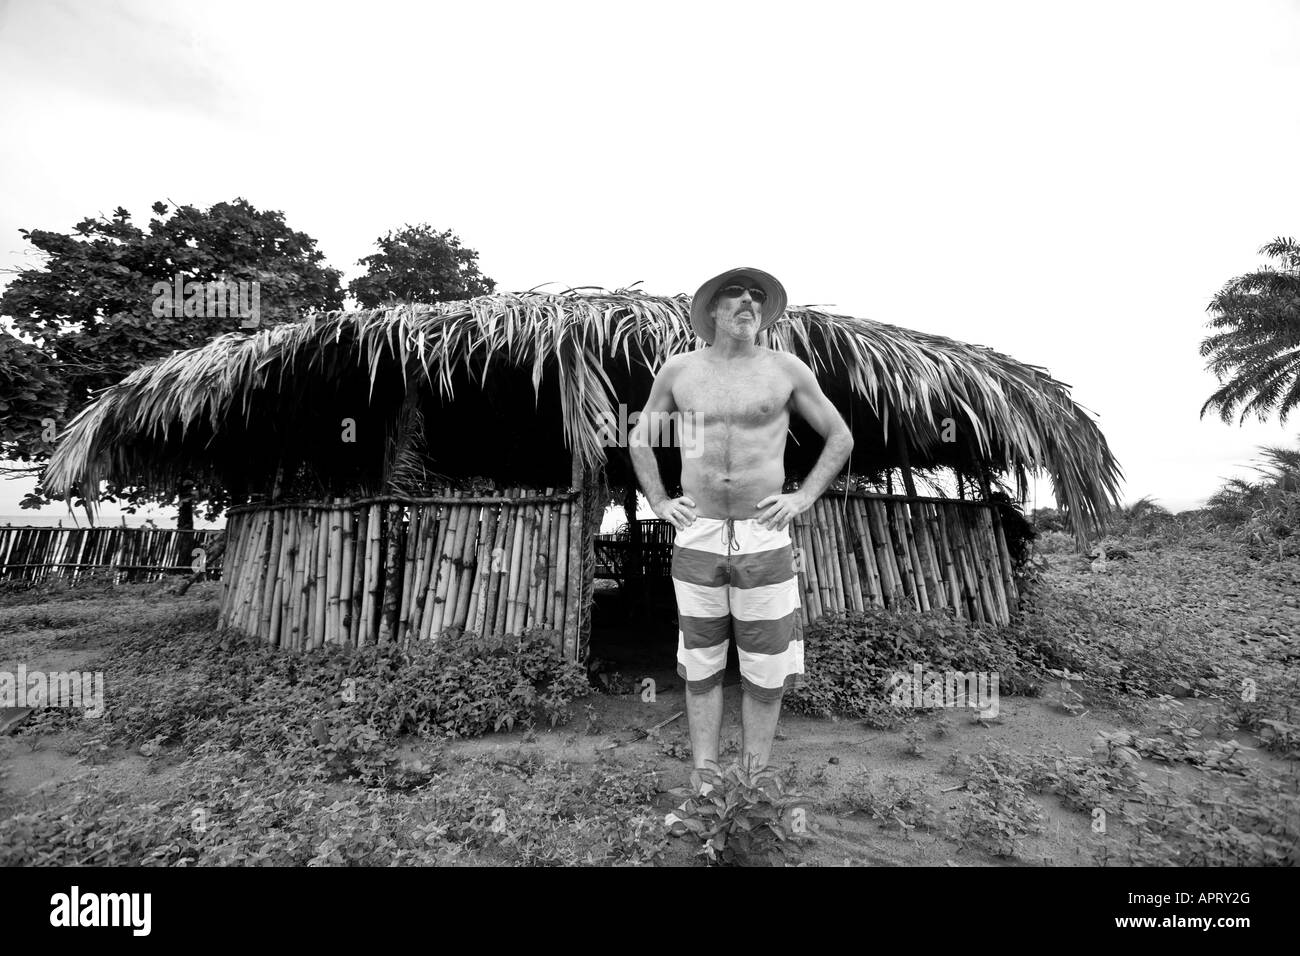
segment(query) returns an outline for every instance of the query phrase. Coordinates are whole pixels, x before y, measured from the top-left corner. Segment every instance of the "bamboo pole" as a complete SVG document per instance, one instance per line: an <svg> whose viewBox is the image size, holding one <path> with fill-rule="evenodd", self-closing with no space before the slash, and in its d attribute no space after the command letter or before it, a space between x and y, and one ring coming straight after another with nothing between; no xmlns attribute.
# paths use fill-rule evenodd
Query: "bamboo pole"
<svg viewBox="0 0 1300 956"><path fill-rule="evenodd" d="M531 568L531 585L529 589L527 627L544 627L544 615L545 595L550 556L548 549L550 537L550 508L546 505L536 506L537 531ZM547 495L553 492L553 488L546 488Z"/></svg>
<svg viewBox="0 0 1300 956"><path fill-rule="evenodd" d="M341 607L343 550L342 541L342 510L336 507L326 512L327 520L323 529L326 546L325 609L324 644L344 644L340 630L343 615Z"/></svg>
<svg viewBox="0 0 1300 956"><path fill-rule="evenodd" d="M571 474L570 487L578 493L570 510L567 572L568 576L565 603L566 607L562 640L563 653L566 659L577 662L579 656L583 618L588 609L581 607L586 583L585 579L586 567L583 555L585 547L585 531L583 523L587 495L585 469L577 451L571 453Z"/></svg>
<svg viewBox="0 0 1300 956"><path fill-rule="evenodd" d="M112 546L110 552L110 565L113 569L112 575L114 583L121 583L123 579L123 572L119 569L124 562L124 552L127 536L124 532L114 528ZM47 535L46 544L47 563L54 544L53 535ZM47 580L50 576L50 572L47 566L44 576Z"/></svg>
<svg viewBox="0 0 1300 956"><path fill-rule="evenodd" d="M301 600L299 610L300 622L297 645L295 649L305 653L312 645L315 614L313 603L315 595L316 539L315 529L319 519L319 512L312 511L304 514L304 522L300 530L303 555L299 585Z"/></svg>
<svg viewBox="0 0 1300 956"><path fill-rule="evenodd" d="M519 571L511 590L511 606L507 634L521 633L526 629L529 593L533 580L533 570L532 559L535 546L536 524L536 513L533 505L524 505L522 509L523 516L521 553Z"/></svg>
<svg viewBox="0 0 1300 956"><path fill-rule="evenodd" d="M26 533L26 529L19 529L16 533L15 538L14 555L11 561L11 565L13 569L13 579L17 580L21 580L26 571L23 544Z"/></svg>
<svg viewBox="0 0 1300 956"><path fill-rule="evenodd" d="M274 617L274 596L280 553L283 546L284 524L284 511L278 508L274 513L272 536L265 568L261 575L261 583L258 604L260 615L258 634L260 640L273 643L274 639L271 633L272 618Z"/></svg>
<svg viewBox="0 0 1300 956"><path fill-rule="evenodd" d="M283 647L285 642L282 630L284 624L286 567L291 557L294 542L295 520L296 513L291 509L286 509L281 512L281 543L279 553L277 557L270 603L271 609L267 641L274 647Z"/></svg>
<svg viewBox="0 0 1300 956"><path fill-rule="evenodd" d="M1010 622L1010 609L1003 574L1002 563L998 545L998 535L994 525L994 514L992 505L981 506L977 514L980 530L981 546L986 562L987 578L990 590L998 609L998 624L1005 624Z"/></svg>
<svg viewBox="0 0 1300 956"><path fill-rule="evenodd" d="M444 573L442 565L443 555L453 522L454 506L445 504L437 506L439 514L437 532L429 562L428 575L429 581L425 591L424 605L421 614L418 641L430 640L432 636L432 627L436 606L437 592Z"/></svg>
<svg viewBox="0 0 1300 956"><path fill-rule="evenodd" d="M384 553L384 578L382 590L381 611L377 641L381 644L394 640L400 603L402 579L401 569L404 505L391 503L387 506L387 522Z"/></svg>
<svg viewBox="0 0 1300 956"><path fill-rule="evenodd" d="M978 585L966 546L966 530L962 512L962 505L954 505L950 518L950 527L954 548L954 553L963 582L963 590L970 609L970 620L977 622L983 620L985 616L980 598Z"/></svg>
<svg viewBox="0 0 1300 956"><path fill-rule="evenodd" d="M968 614L964 604L961 580L948 530L947 505L933 505L934 533L950 598L949 605L958 618L967 618Z"/></svg>
<svg viewBox="0 0 1300 956"><path fill-rule="evenodd" d="M296 607L295 576L299 559L302 513L298 508L291 508L289 512L289 527L287 531L288 538L285 559L284 581L281 599L283 607L280 626L281 636L280 645L283 649L292 651L294 644L296 621L295 613ZM231 553L227 550L227 558Z"/></svg>
<svg viewBox="0 0 1300 956"><path fill-rule="evenodd" d="M251 637L257 638L262 614L262 608L260 602L261 588L265 580L265 572L264 568L274 531L274 512L267 512L265 518L265 528L255 548L250 554L249 577L247 583L249 594L248 608L242 625L246 633Z"/></svg>
<svg viewBox="0 0 1300 956"><path fill-rule="evenodd" d="M948 553L940 529L943 525L943 519L938 506L926 501L926 523L930 529L930 542L935 558L935 573L939 578L939 587L944 591L944 606L957 614L957 607L961 602L961 590L958 586L954 572L952 555Z"/></svg>
<svg viewBox="0 0 1300 956"><path fill-rule="evenodd" d="M485 506L482 521L482 535L476 550L476 564L471 598L466 617L466 629L483 637L483 625L486 618L486 604L493 563L492 553L496 545L499 514L499 506Z"/></svg>
<svg viewBox="0 0 1300 956"><path fill-rule="evenodd" d="M29 536L28 555L28 578L33 581L39 581L41 566L41 543L42 537L40 529L33 529ZM102 558L97 557L96 564L102 564ZM102 544L103 536L99 539Z"/></svg>
<svg viewBox="0 0 1300 956"><path fill-rule="evenodd" d="M434 557L434 551L441 524L439 505L415 505L411 509L420 511L420 535L417 544L417 556L413 576L414 585L412 592L410 614L403 639L407 643L420 641Z"/></svg>
<svg viewBox="0 0 1300 956"><path fill-rule="evenodd" d="M560 559L562 512L562 504L552 504L547 506L551 515L550 538L548 542L548 558L547 579L544 586L546 593L543 611L543 625L549 629L557 629L558 593L557 587Z"/></svg>
<svg viewBox="0 0 1300 956"><path fill-rule="evenodd" d="M270 522L268 513L262 512L256 522L255 533L251 535L242 560L240 587L241 591L238 622L238 628L245 633L250 633L255 629L250 623L256 619L258 612L254 602L256 595L257 561L265 546L265 540L268 535Z"/></svg>
<svg viewBox="0 0 1300 956"><path fill-rule="evenodd" d="M848 524L847 503L844 499L837 497L833 499L831 512L834 519L833 526L845 590L846 610L861 612L864 608L862 588Z"/></svg>
<svg viewBox="0 0 1300 956"><path fill-rule="evenodd" d="M943 547L950 563L951 575L956 592L956 599L954 605L958 612L958 616L967 619L972 619L970 595L958 549L957 530L954 526L953 512L957 506L951 503L947 505L935 506L942 517L940 528Z"/></svg>
<svg viewBox="0 0 1300 956"><path fill-rule="evenodd" d="M985 620L989 623L996 623L999 616L996 598L991 587L990 573L992 569L984 553L978 508L972 508L966 516L969 531L968 540L985 611Z"/></svg>
<svg viewBox="0 0 1300 956"><path fill-rule="evenodd" d="M810 528L813 539L813 548L816 564L820 594L819 598L823 613L833 613L843 608L837 599L836 590L826 536L826 520L822 503L819 499L810 510L812 521Z"/></svg>
<svg viewBox="0 0 1300 956"><path fill-rule="evenodd" d="M460 570L458 563L468 533L469 511L468 506L456 505L452 511L452 522L439 564L440 579L432 615L430 638L436 641L443 631L451 626L451 617L454 610L455 588Z"/></svg>
<svg viewBox="0 0 1300 956"><path fill-rule="evenodd" d="M978 506L969 510L966 516L969 530L969 539L973 561L985 609L987 623L995 624L999 622L1001 614L998 598L993 586L992 568L985 544L981 515L982 508Z"/></svg>
<svg viewBox="0 0 1300 956"><path fill-rule="evenodd" d="M817 620L826 610L823 603L823 593L819 563L815 514L806 512L808 519L804 529L807 546L805 565L807 571L810 591L809 612L810 620Z"/></svg>
<svg viewBox="0 0 1300 956"><path fill-rule="evenodd" d="M300 543L302 554L297 585L300 597L298 609L298 625L296 651L304 652L310 647L312 614L311 609L311 586L314 568L314 537L313 528L316 512L309 512L303 514L303 522L300 528Z"/></svg>
<svg viewBox="0 0 1300 956"><path fill-rule="evenodd" d="M366 570L363 586L363 600L358 645L369 645L377 642L377 632L376 619L380 604L381 543L383 539L383 506L379 504L372 504L369 511L367 527Z"/></svg>
<svg viewBox="0 0 1300 956"><path fill-rule="evenodd" d="M508 590L508 575L513 543L513 536L516 511L514 503L515 489L503 489L503 497L498 518L498 539L493 551L492 566L488 588L487 605L484 612L483 634L503 634L505 621L505 595Z"/></svg>
<svg viewBox="0 0 1300 956"><path fill-rule="evenodd" d="M797 549L798 557L796 574L800 598L801 618L805 625L809 623L812 601L812 585L808 566L811 556L807 535L807 511L795 517L793 523L793 545Z"/></svg>
<svg viewBox="0 0 1300 956"><path fill-rule="evenodd" d="M467 510L467 520L465 540L459 556L459 565L456 586L455 598L448 609L448 620L452 628L458 633L463 632L467 618L472 589L477 569L476 556L483 533L483 505L468 505Z"/></svg>
<svg viewBox="0 0 1300 956"><path fill-rule="evenodd" d="M470 564L467 554L472 551L478 536L478 515L474 506L461 506L462 516L451 559L451 576L446 600L440 624L441 631L445 633L449 630L458 633L457 616L467 586L466 579Z"/></svg>
<svg viewBox="0 0 1300 956"><path fill-rule="evenodd" d="M848 500L837 499L836 511L837 515L836 529L840 544L845 569L847 573L847 584L850 607L855 612L865 611L866 601L863 580L863 572L858 557L856 542Z"/></svg>
<svg viewBox="0 0 1300 956"><path fill-rule="evenodd" d="M883 504L877 500L864 500L864 511L869 526L882 587L882 597L886 606L892 609L898 607L902 597L900 593L902 589L901 580L897 570L889 531L884 516Z"/></svg>
<svg viewBox="0 0 1300 956"><path fill-rule="evenodd" d="M900 509L904 506L899 502L890 500L884 507L892 542L897 567L901 575L904 591L910 600L914 609L920 611L922 607L918 586L913 570L911 556L909 552L906 531L901 520Z"/></svg>
<svg viewBox="0 0 1300 956"><path fill-rule="evenodd" d="M421 640L435 640L439 633L438 626L443 616L443 608L449 585L449 576L452 570L451 553L460 520L460 508L453 503L443 507L443 516L435 552L435 563L431 576L432 580L426 599L426 612L422 621Z"/></svg>
<svg viewBox="0 0 1300 956"><path fill-rule="evenodd" d="M294 580L292 580L292 610L294 614L291 627L292 649L299 652L307 647L307 615L309 609L307 587L307 569L312 560L311 542L312 518L312 511L300 511L298 517L298 554L294 555Z"/></svg>
<svg viewBox="0 0 1300 956"><path fill-rule="evenodd" d="M315 550L314 554L316 562L314 580L312 640L310 647L314 649L323 646L326 630L326 615L328 603L328 574L329 562L328 547L330 528L330 511L318 512L314 524Z"/></svg>
<svg viewBox="0 0 1300 956"><path fill-rule="evenodd" d="M296 586L299 598L296 610L298 619L294 651L304 652L309 648L311 640L311 622L313 618L311 606L312 584L314 573L314 539L313 526L316 512L303 512L299 533L301 556L297 570L297 579Z"/></svg>
<svg viewBox="0 0 1300 956"><path fill-rule="evenodd" d="M248 571L248 564L246 558L249 547L249 542L255 533L259 522L259 516L253 514L249 521L249 526L239 542L239 548L235 555L234 572L232 576L228 625L233 629L239 629L245 598L244 584ZM93 548L89 554L91 561L97 557Z"/></svg>
<svg viewBox="0 0 1300 956"><path fill-rule="evenodd" d="M362 625L362 609L365 593L365 579L368 551L368 509L353 504L351 509L354 514L354 530L352 592L349 633L349 644L354 648L364 643L364 631Z"/></svg>
<svg viewBox="0 0 1300 956"><path fill-rule="evenodd" d="M229 625L230 596L232 589L232 580L233 574L228 572L235 566L234 558L238 549L238 543L244 532L244 527L248 520L243 514L230 516L227 521L226 533L227 537L227 559L225 563L227 567L223 569L221 589L219 599L219 619L223 625ZM84 542L79 542L78 563L84 551Z"/></svg>
<svg viewBox="0 0 1300 956"><path fill-rule="evenodd" d="M931 610L940 610L948 606L946 585L943 580L936 556L931 533L931 525L929 521L929 503L919 501L909 505L912 535L920 559Z"/></svg>
<svg viewBox="0 0 1300 956"><path fill-rule="evenodd" d="M820 498L815 502L814 510L817 520L821 567L826 572L823 576L824 586L828 586L829 608L836 612L843 612L846 607L844 587L835 546L832 515L824 498Z"/></svg>
<svg viewBox="0 0 1300 956"><path fill-rule="evenodd" d="M238 526L228 548L230 569L228 574L223 574L224 592L224 609L222 613L222 620L225 625L233 628L236 622L240 596L239 586L243 568L242 558L248 538L252 533L256 520L256 514L249 514ZM82 551L83 555L87 560L92 557L91 543L88 535Z"/></svg>
<svg viewBox="0 0 1300 956"><path fill-rule="evenodd" d="M934 587L933 579L929 577L914 529L911 503L900 503L897 507L898 519L911 563L913 577L920 602L920 609L925 612L930 611L932 606L930 594Z"/></svg>
<svg viewBox="0 0 1300 956"><path fill-rule="evenodd" d="M393 638L403 644L407 641L415 590L418 585L417 566L423 541L422 536L424 529L423 510L418 506L411 506L403 559L402 587L397 618Z"/></svg>
<svg viewBox="0 0 1300 956"><path fill-rule="evenodd" d="M340 518L340 540L341 552L339 574L339 595L338 642L346 646L352 644L353 592L355 548L353 538L354 526L353 513L350 502L345 498L341 498L339 514Z"/></svg>
<svg viewBox="0 0 1300 956"><path fill-rule="evenodd" d="M62 567L68 560L68 547L70 536L60 522L60 527L52 535L54 541L52 547L49 551L49 559L52 565L50 573L53 578L64 580L68 577L68 568ZM135 564L134 554L129 557L123 559L123 563Z"/></svg>
<svg viewBox="0 0 1300 956"><path fill-rule="evenodd" d="M550 538L550 506L540 505L535 507L537 512L537 534L532 563L531 584L529 594L527 626L535 628L544 627L545 619L546 582L550 564L549 542Z"/></svg>
<svg viewBox="0 0 1300 956"><path fill-rule="evenodd" d="M61 542L61 528L44 531L46 542L44 557L46 579L62 577L62 570L59 566L59 553ZM120 556L115 560L119 566L127 563L126 556ZM123 580L123 573L119 568L116 573L115 579L119 581Z"/></svg>
<svg viewBox="0 0 1300 956"><path fill-rule="evenodd" d="M937 563L948 597L947 605L957 616L961 617L961 590L945 529L946 519L942 507L930 502L927 506L932 539L936 550Z"/></svg>
<svg viewBox="0 0 1300 956"><path fill-rule="evenodd" d="M1008 605L1009 613L1019 609L1019 596L1014 575L1014 565L1010 556L1005 534L1005 528L998 510L994 507L991 511L995 537L998 549L1002 574Z"/></svg>
<svg viewBox="0 0 1300 956"><path fill-rule="evenodd" d="M896 560L904 583L904 589L910 600L914 610L919 611L923 609L918 581L915 575L905 527L902 520L901 509L905 506L900 502L892 501L885 505L885 511L889 522Z"/></svg>
<svg viewBox="0 0 1300 956"><path fill-rule="evenodd" d="M521 580L524 576L523 569L525 538L527 530L527 505L520 503L515 516L510 569L507 579L508 585L505 597L506 610L503 634L516 634L517 606L517 597Z"/></svg>
<svg viewBox="0 0 1300 956"><path fill-rule="evenodd" d="M565 625L567 607L566 602L569 591L568 584L570 571L569 562L569 529L571 518L571 502L565 501L560 504L557 519L557 532L556 545L553 552L556 558L556 569L553 586L551 626L563 635Z"/></svg>
<svg viewBox="0 0 1300 956"><path fill-rule="evenodd" d="M491 535L488 539L479 572L482 576L482 591L473 615L473 631L478 635L486 637L491 631L495 617L494 603L500 576L500 561L508 523L506 507L503 497L491 511Z"/></svg>
<svg viewBox="0 0 1300 956"><path fill-rule="evenodd" d="M801 624L805 626L809 623L808 576L806 567L808 556L806 541L806 512L795 517L791 524L791 543L799 611Z"/></svg>
<svg viewBox="0 0 1300 956"><path fill-rule="evenodd" d="M540 529L540 510L542 506L529 504L526 508L525 531L525 541L521 561L521 571L519 585L516 595L517 607L516 630L523 634L530 627L533 616L532 601L536 588L537 553Z"/></svg>
<svg viewBox="0 0 1300 956"><path fill-rule="evenodd" d="M863 499L849 498L849 508L854 532L857 536L865 573L864 584L872 604L881 607L885 606L879 571L877 564L874 546L865 513Z"/></svg>

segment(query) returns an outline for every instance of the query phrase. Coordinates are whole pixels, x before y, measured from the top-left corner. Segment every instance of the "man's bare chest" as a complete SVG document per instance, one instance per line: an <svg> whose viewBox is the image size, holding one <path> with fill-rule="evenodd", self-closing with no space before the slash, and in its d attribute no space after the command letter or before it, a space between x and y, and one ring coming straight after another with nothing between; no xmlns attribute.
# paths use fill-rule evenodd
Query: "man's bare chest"
<svg viewBox="0 0 1300 956"><path fill-rule="evenodd" d="M713 421L756 426L764 424L785 413L792 393L792 384L781 370L766 364L735 368L703 364L684 370L674 384L673 397L679 411L693 413L705 428Z"/></svg>

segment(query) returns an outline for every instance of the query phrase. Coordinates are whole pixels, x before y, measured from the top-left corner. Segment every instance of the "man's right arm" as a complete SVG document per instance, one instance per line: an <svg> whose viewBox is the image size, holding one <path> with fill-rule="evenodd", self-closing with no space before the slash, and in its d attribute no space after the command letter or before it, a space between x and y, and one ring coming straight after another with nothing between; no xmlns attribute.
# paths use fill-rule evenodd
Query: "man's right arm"
<svg viewBox="0 0 1300 956"><path fill-rule="evenodd" d="M656 458L649 439L651 420L677 410L673 395L673 384L680 371L683 356L674 356L667 359L653 382L650 395L629 438L629 451L638 481L654 513L661 519L670 521L679 530L694 522L695 501L685 496L670 500L665 490Z"/></svg>

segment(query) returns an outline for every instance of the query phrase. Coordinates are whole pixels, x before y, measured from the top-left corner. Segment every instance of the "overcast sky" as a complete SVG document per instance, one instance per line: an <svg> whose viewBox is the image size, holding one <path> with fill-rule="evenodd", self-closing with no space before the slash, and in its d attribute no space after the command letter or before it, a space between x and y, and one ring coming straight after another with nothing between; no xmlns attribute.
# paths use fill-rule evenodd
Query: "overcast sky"
<svg viewBox="0 0 1300 956"><path fill-rule="evenodd" d="M1197 414L1215 384L1198 355L1209 300L1227 279L1259 266L1261 244L1300 231L1300 195L1292 184L1300 143L1300 3L1263 0L1201 2L653 3L184 3L0 0L0 269L29 263L18 228L68 229L79 219L125 206L145 225L155 199L206 206L241 195L315 237L330 263L352 278L378 235L409 222L454 229L504 290L522 290L547 282L689 293L707 276L740 263L775 272L796 304L813 304L986 345L1050 370L1097 419L1126 473L1126 500L1149 494L1175 510L1197 506L1227 475L1244 474L1258 444L1294 443L1300 423L1225 425ZM0 514L16 513L20 488L0 483ZM1043 482L1037 504L1053 503Z"/></svg>

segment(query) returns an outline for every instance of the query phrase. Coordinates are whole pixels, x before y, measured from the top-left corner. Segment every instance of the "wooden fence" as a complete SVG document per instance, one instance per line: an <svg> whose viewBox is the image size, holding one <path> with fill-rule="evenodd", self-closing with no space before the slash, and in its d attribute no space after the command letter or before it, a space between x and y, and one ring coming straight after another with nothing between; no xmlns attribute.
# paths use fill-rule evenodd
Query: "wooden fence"
<svg viewBox="0 0 1300 956"><path fill-rule="evenodd" d="M995 624L1007 624L1019 601L1012 564L997 509L982 502L841 492L826 494L792 523L803 619L806 624L826 613L864 609L869 604L888 608L909 607L921 611L951 609L960 618Z"/></svg>
<svg viewBox="0 0 1300 956"><path fill-rule="evenodd" d="M582 504L579 492L542 493L511 489L490 497L468 497L454 494L418 499L381 498L237 507L229 511L228 573L223 579L221 621L283 648L303 650L331 643L352 646L393 641L427 640L451 628L484 634L516 634L527 628L551 628L563 634L564 653L575 658L585 601Z"/></svg>
<svg viewBox="0 0 1300 956"><path fill-rule="evenodd" d="M115 582L156 580L169 573L193 570L200 559L194 549L203 549L202 566L214 577L219 576L221 568L220 548L213 548L222 531L180 531L173 529L106 527L79 528L4 526L0 528L0 580L22 580L39 582L57 578L73 582L94 570L112 570Z"/></svg>

